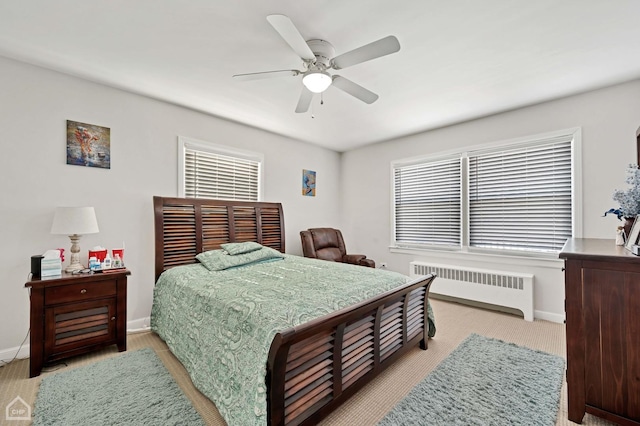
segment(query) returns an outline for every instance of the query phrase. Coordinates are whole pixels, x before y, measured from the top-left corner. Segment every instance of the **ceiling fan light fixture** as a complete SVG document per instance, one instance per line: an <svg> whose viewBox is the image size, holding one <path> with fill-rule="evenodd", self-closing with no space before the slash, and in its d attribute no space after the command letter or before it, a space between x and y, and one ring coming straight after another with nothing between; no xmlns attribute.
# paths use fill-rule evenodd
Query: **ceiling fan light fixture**
<svg viewBox="0 0 640 426"><path fill-rule="evenodd" d="M330 86L332 82L332 78L327 72L316 70L312 70L306 72L303 77L303 83L306 88L310 91L314 93L319 93L323 92Z"/></svg>

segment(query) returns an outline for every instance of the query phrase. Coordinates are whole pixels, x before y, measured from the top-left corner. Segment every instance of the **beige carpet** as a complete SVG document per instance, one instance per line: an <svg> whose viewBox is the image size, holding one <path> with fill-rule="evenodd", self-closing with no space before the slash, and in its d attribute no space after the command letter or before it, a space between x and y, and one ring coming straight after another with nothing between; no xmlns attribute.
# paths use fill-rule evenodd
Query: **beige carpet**
<svg viewBox="0 0 640 426"><path fill-rule="evenodd" d="M437 331L435 338L429 341L429 349L424 351L417 349L411 351L348 401L324 421L321 425L374 425L466 337L473 332L486 336L500 339L565 357L565 325L541 321L527 322L519 317L434 299L432 303L436 319ZM16 361L0 369L0 423L21 426L30 422L5 421L5 406L18 395L33 406L41 378L59 371L94 362L100 359L117 355L115 346L100 352L67 360L68 366L56 366L49 368L40 377L28 379L28 360ZM166 345L152 332L128 335L128 349L133 350L152 346L208 425L225 425L214 404L195 389L183 367L169 351ZM557 425L572 425L576 424L567 420L566 383L563 388ZM606 421L586 414L583 425L613 425Z"/></svg>

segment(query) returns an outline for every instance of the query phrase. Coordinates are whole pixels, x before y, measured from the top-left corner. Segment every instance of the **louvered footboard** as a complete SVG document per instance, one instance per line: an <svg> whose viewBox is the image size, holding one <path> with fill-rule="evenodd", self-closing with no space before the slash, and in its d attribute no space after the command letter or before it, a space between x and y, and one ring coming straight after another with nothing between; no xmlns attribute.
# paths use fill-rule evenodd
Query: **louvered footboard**
<svg viewBox="0 0 640 426"><path fill-rule="evenodd" d="M290 425L315 424L376 376L397 358L417 344L423 349L427 349L428 329L427 308L429 288L435 276L430 275L352 307L277 334L271 346L267 369L269 425Z"/></svg>

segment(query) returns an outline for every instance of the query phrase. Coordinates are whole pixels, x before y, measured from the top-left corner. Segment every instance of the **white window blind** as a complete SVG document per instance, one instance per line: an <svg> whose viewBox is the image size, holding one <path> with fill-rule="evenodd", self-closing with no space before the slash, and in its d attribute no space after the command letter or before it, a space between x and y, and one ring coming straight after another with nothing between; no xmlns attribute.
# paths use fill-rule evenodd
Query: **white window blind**
<svg viewBox="0 0 640 426"><path fill-rule="evenodd" d="M261 162L259 160L234 156L196 148L189 145L184 145L184 191L186 197L224 199L248 201L259 201L260 175Z"/></svg>
<svg viewBox="0 0 640 426"><path fill-rule="evenodd" d="M473 247L511 249L535 251L558 251L572 234L572 136L564 136L538 142L534 145L515 147L485 152L469 154L469 244Z"/></svg>
<svg viewBox="0 0 640 426"><path fill-rule="evenodd" d="M402 246L429 245L460 245L461 239L461 164L460 157L418 164L394 166L395 228L395 245Z"/></svg>

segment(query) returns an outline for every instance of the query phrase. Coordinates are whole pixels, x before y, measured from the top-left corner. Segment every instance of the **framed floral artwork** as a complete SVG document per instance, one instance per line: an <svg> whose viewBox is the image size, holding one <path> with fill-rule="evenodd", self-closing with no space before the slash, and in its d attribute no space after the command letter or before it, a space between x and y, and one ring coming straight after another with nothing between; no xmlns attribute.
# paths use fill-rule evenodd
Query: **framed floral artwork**
<svg viewBox="0 0 640 426"><path fill-rule="evenodd" d="M67 120L67 164L110 169L110 128L90 124Z"/></svg>

